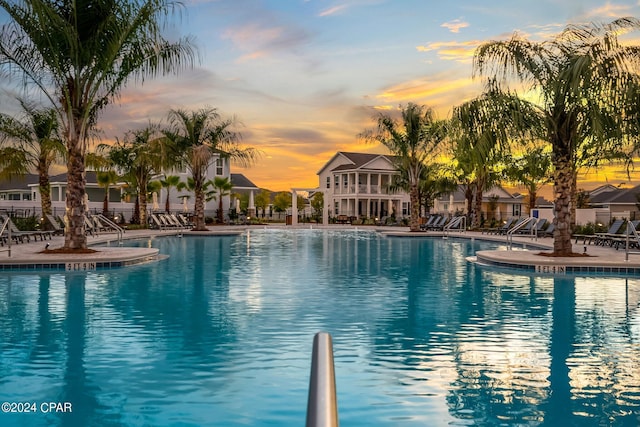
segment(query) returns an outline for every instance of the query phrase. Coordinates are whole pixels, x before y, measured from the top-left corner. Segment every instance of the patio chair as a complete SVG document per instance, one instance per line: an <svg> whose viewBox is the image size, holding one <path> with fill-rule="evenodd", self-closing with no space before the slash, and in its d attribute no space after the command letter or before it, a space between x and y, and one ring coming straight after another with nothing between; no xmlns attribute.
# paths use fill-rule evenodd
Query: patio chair
<svg viewBox="0 0 640 427"><path fill-rule="evenodd" d="M634 229L638 234L638 226L640 226L640 220L634 220L629 223L625 228L624 226L624 232L620 235L616 235L611 237L611 246L617 250L622 247L626 247L627 237L629 240L629 246L636 248L640 246L640 242L636 237L634 233Z"/></svg>
<svg viewBox="0 0 640 427"><path fill-rule="evenodd" d="M596 233L594 239L592 239L594 244L602 246L611 246L613 243L613 239L619 237L622 230L623 225L626 221L623 219L618 219L612 223L609 229L606 233ZM591 240L588 242L591 243Z"/></svg>
<svg viewBox="0 0 640 427"><path fill-rule="evenodd" d="M552 223L550 223L547 227L547 228L540 232L538 234L539 237L553 237L553 234L555 229L555 225Z"/></svg>
<svg viewBox="0 0 640 427"><path fill-rule="evenodd" d="M48 225L49 230L47 231L50 231L52 235L64 234L64 230L60 225L60 223L53 215L49 214L45 214L44 217L44 223Z"/></svg>
<svg viewBox="0 0 640 427"><path fill-rule="evenodd" d="M38 235L42 241L46 236L47 232L35 231L20 231L17 227L13 222L10 217L6 217L0 216L0 222L4 223L5 220L8 220L8 226L11 230L11 235L14 240L18 243L19 242L23 243L25 238L27 242L30 242L32 236L36 242Z"/></svg>

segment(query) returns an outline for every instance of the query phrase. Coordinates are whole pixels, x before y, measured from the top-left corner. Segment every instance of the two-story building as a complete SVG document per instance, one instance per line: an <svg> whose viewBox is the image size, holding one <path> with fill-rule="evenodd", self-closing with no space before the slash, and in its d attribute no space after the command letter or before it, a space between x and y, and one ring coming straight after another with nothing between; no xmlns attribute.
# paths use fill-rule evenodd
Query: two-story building
<svg viewBox="0 0 640 427"><path fill-rule="evenodd" d="M405 217L409 215L409 196L404 191L394 192L389 189L393 177L397 172L394 166L392 156L377 154L342 152L338 152L318 171L319 183L319 189L324 193L325 213L328 217L346 216L352 218L380 218L387 216Z"/></svg>

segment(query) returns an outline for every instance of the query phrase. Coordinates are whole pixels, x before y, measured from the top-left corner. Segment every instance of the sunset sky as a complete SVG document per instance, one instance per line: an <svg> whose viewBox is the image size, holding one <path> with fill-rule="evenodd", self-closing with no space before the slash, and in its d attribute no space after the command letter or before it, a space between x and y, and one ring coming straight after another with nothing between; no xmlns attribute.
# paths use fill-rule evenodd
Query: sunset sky
<svg viewBox="0 0 640 427"><path fill-rule="evenodd" d="M124 132L164 118L170 108L196 109L206 106L218 108L223 115L236 116L242 123L243 142L264 152L258 164L248 169L233 168L234 172L243 173L258 186L275 190L287 190L293 187L314 187L318 185L316 172L337 151L385 152L384 148L365 144L356 137L359 133L373 126L376 112L412 102L435 107L439 118L447 118L453 106L480 94L481 83L472 79L471 59L474 49L485 41L506 38L516 30L533 40L545 40L569 23L606 22L621 16L640 16L640 3L634 0L604 2L591 0L461 0L442 2L423 0L186 0L182 19L172 30L177 34L194 36L202 59L196 68L174 77L146 81L144 86L129 85L117 102L102 114L100 122L106 140L123 136ZM606 172L590 174L587 178L618 184L626 178L609 168Z"/></svg>

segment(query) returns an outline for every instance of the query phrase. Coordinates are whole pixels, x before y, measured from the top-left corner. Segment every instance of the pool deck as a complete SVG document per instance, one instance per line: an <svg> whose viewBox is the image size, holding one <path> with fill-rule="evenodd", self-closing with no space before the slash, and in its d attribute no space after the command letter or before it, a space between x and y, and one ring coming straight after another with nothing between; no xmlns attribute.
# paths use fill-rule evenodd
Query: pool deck
<svg viewBox="0 0 640 427"><path fill-rule="evenodd" d="M539 254L552 251L553 242L551 238L533 238L529 236L513 236L514 250L501 250L479 251L468 260L482 265L529 270L538 273L596 272L640 275L640 255L630 253L627 261L625 250L593 245L574 245L574 252L581 255L585 249L588 256L566 257L547 257ZM73 270L93 270L103 268L118 267L158 260L164 258L156 248L140 248L120 247L115 233L103 233L97 236L88 236L88 246L101 245L94 254L67 254L43 253L46 245L53 249L61 247L64 242L63 236L55 236L50 240L16 244L11 244L11 256L8 256L6 245L0 248L0 270L29 270L36 269ZM211 227L205 232L195 232L187 230L128 230L123 236L125 240L175 235L240 235L246 230L279 229L374 230L389 238L421 238L474 239L492 241L507 244L506 236L484 234L477 232L451 232L446 234L434 231L413 233L402 227L379 227L342 225L334 226L315 225L283 226L285 225L221 226Z"/></svg>

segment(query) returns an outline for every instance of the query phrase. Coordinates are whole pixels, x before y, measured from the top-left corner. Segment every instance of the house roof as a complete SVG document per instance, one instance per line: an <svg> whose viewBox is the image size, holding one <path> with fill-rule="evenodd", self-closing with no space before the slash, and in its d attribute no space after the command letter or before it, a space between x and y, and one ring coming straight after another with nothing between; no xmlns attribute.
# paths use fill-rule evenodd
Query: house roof
<svg viewBox="0 0 640 427"><path fill-rule="evenodd" d="M384 159L390 163L394 160L395 156L380 154L345 152L340 151L335 154L323 167L317 174L321 174L324 170L332 164L337 157L342 157L350 163L343 164L331 169L332 172L365 168L367 165L380 158Z"/></svg>
<svg viewBox="0 0 640 427"><path fill-rule="evenodd" d="M615 204L636 204L640 201L639 197L640 193L640 185L629 189L615 189L618 191L611 191L604 193L600 194L596 197L590 198L592 204L598 203Z"/></svg>
<svg viewBox="0 0 640 427"><path fill-rule="evenodd" d="M495 186L488 190L483 193L483 201L487 202L492 195L498 195L499 197L498 202L513 202L518 200L523 197L520 195L514 196L500 186ZM465 185L458 185L458 188L453 193L453 203L464 203L465 199ZM450 202L450 195L446 195L438 198L439 202Z"/></svg>
<svg viewBox="0 0 640 427"><path fill-rule="evenodd" d="M255 184L242 174L230 173L230 179L232 184L234 188L257 189L259 188Z"/></svg>
<svg viewBox="0 0 640 427"><path fill-rule="evenodd" d="M10 178L1 180L0 183L0 191L29 191L29 185L34 184L38 184L39 180L37 174L28 174L24 176L14 176Z"/></svg>

